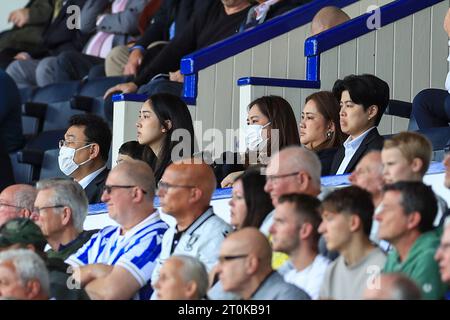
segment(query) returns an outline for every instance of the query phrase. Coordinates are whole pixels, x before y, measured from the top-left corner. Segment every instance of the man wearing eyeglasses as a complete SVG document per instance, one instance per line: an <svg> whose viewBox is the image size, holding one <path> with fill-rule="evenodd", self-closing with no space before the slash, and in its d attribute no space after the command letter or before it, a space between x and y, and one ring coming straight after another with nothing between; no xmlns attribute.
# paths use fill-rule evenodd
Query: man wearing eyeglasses
<svg viewBox="0 0 450 320"><path fill-rule="evenodd" d="M283 277L271 268L272 252L271 247L266 237L258 229L251 227L247 227L235 232L231 234L224 240L220 249L219 262L217 270L224 291L233 293L245 300L308 300L311 298L303 290L295 286L284 281Z"/></svg>
<svg viewBox="0 0 450 320"><path fill-rule="evenodd" d="M49 257L64 260L84 245L97 230L84 231L83 227L87 212L88 205L86 195L78 183L69 179L55 178L51 179L38 181L36 185L37 194L31 218L40 228L51 248L48 252Z"/></svg>
<svg viewBox="0 0 450 320"><path fill-rule="evenodd" d="M162 238L168 227L166 223L162 221L158 212L153 206L153 202L155 191L155 180L153 172L146 162L136 160L128 160L120 163L112 169L107 179L101 200L107 204L109 217L117 222L118 226L108 226L97 233L79 250L67 259L67 263L75 267L74 279L81 285L92 299L117 300L133 299L140 300L148 300L153 292L150 282L151 276L161 249Z"/></svg>
<svg viewBox="0 0 450 320"><path fill-rule="evenodd" d="M170 215L176 219L176 226L171 227L164 236L161 253L152 276L152 283L156 283L159 277L159 271L162 265L172 254L183 254L198 258L206 266L208 273L216 263L220 246L225 237L231 230L231 226L215 215L209 203L216 186L215 176L210 166L198 159L186 159L181 162L175 162L166 169L158 185L158 194L162 211ZM157 298L155 293L152 298Z"/></svg>
<svg viewBox="0 0 450 320"><path fill-rule="evenodd" d="M101 198L103 187L109 171L106 166L108 159L112 136L111 131L108 125L104 120L97 116L92 114L79 114L71 117L69 123L69 127L64 136L64 140L59 141L59 146L60 150L58 160L60 170L67 176L71 177L80 184L85 191L89 203L99 203Z"/></svg>
<svg viewBox="0 0 450 320"><path fill-rule="evenodd" d="M17 184L8 187L0 193L0 227L8 221L12 219L20 217L29 218L31 214L36 196L37 192L35 188L29 185L21 184Z"/></svg>

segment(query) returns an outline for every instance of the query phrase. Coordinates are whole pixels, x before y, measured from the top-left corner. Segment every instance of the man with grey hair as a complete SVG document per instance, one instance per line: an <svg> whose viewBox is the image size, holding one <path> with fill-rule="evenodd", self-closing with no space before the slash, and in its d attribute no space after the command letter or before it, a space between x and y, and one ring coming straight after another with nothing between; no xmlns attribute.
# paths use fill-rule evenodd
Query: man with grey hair
<svg viewBox="0 0 450 320"><path fill-rule="evenodd" d="M370 300L422 300L422 293L413 280L400 273L392 273L390 274L382 274L375 277L364 293L363 298Z"/></svg>
<svg viewBox="0 0 450 320"><path fill-rule="evenodd" d="M208 275L205 266L201 261L194 257L186 255L174 255L167 259L161 268L159 277L154 286L155 291L156 289L156 296L158 300L199 300L205 297L208 287Z"/></svg>
<svg viewBox="0 0 450 320"><path fill-rule="evenodd" d="M20 217L29 218L33 209L36 196L37 193L35 188L29 185L23 184L16 184L8 187L3 190L0 194L0 226L12 219Z"/></svg>
<svg viewBox="0 0 450 320"><path fill-rule="evenodd" d="M111 170L106 181L101 200L107 204L109 217L116 221L119 226L109 226L102 229L95 235L79 250L67 259L67 263L75 267L74 279L83 287L91 299L118 300L126 300L131 299L148 300L153 292L150 279L156 264L156 259L160 255L162 238L168 227L166 223L161 220L159 213L153 206L155 191L155 180L153 172L148 164L139 160L128 160L120 163Z"/></svg>
<svg viewBox="0 0 450 320"><path fill-rule="evenodd" d="M295 193L308 195L316 197L320 194L321 188L320 173L321 175L321 164L317 155L313 152L303 147L297 146L289 146L276 153L271 157L266 170L266 183L264 190L270 195L273 204L276 209L279 197L283 195ZM273 217L275 209L265 219L260 229L264 234L268 235L270 226L272 225Z"/></svg>
<svg viewBox="0 0 450 320"><path fill-rule="evenodd" d="M69 256L75 252L85 243L86 243L97 230L84 231L83 226L87 213L88 201L85 193L80 185L76 182L69 179L54 178L52 179L38 181L36 185L38 192L34 205L34 209L31 217L41 229L51 249L48 253L49 257L65 260Z"/></svg>
<svg viewBox="0 0 450 320"><path fill-rule="evenodd" d="M26 249L17 249L5 251L0 253L0 297L9 299L30 300L46 300L49 298L50 284L48 272L42 259L35 253Z"/></svg>

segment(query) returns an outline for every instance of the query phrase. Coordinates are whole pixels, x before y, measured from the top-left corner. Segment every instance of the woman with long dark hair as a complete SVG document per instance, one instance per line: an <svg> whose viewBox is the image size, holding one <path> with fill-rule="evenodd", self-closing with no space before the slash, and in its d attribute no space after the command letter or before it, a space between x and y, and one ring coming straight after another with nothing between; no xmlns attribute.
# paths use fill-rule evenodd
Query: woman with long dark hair
<svg viewBox="0 0 450 320"><path fill-rule="evenodd" d="M154 171L156 183L159 181L166 167L175 160L192 156L194 152L195 138L191 115L186 104L179 97L169 94L161 93L150 96L148 100L142 105L136 125L137 129L137 138L139 143L145 146L143 154L143 160L147 162L151 166ZM175 147L177 147L177 153L172 155ZM177 131L176 139L172 134Z"/></svg>
<svg viewBox="0 0 450 320"><path fill-rule="evenodd" d="M322 165L322 176L329 174L331 166L335 153L342 144L346 136L342 133L339 116L340 106L338 101L331 91L321 91L309 95L305 100L305 105L301 114L300 131L300 141L304 147L317 153Z"/></svg>

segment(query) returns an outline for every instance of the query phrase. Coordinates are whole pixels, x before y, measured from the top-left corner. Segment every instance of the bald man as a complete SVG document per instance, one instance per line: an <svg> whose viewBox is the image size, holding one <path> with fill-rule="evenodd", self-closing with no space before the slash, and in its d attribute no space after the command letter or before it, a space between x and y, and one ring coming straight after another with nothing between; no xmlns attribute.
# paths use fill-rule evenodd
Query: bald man
<svg viewBox="0 0 450 320"><path fill-rule="evenodd" d="M216 185L215 175L210 166L198 159L187 159L172 164L166 169L158 185L157 194L160 200L161 211L175 218L176 226L171 226L164 236L161 253L152 276L152 284L157 282L162 264L173 254L183 254L198 258L206 267L209 273L217 262L219 249L222 242L227 234L232 230L231 226L215 215L210 205L210 201ZM156 299L156 293L151 297Z"/></svg>
<svg viewBox="0 0 450 320"><path fill-rule="evenodd" d="M35 188L29 185L23 184L16 184L8 187L3 190L0 194L0 227L8 221L15 218L30 218L37 192Z"/></svg>
<svg viewBox="0 0 450 320"><path fill-rule="evenodd" d="M251 227L234 232L226 238L221 247L217 271L224 291L233 293L238 295L245 300L307 300L310 298L303 290L285 282L280 274L274 271L271 266L272 252L270 245L265 235L255 228Z"/></svg>
<svg viewBox="0 0 450 320"><path fill-rule="evenodd" d="M148 300L153 292L150 281L156 260L161 250L161 240L168 227L166 223L162 221L158 212L153 206L155 190L155 179L152 171L148 164L138 160L130 160L119 163L109 174L106 181L102 197L102 201L107 204L109 216L119 224L119 226L109 226L101 230L96 234L78 251L67 259L67 263L75 267L74 278L85 290L91 299L118 300L126 300L134 298L136 300Z"/></svg>
<svg viewBox="0 0 450 320"><path fill-rule="evenodd" d="M381 204L383 196L383 188L385 184L383 178L383 165L381 157L381 152L378 150L372 150L367 153L359 162L349 178L350 183L355 186L357 186L370 192L375 209L373 221L370 236L370 240L379 245L383 250L387 252L389 248L389 243L385 241L378 239L377 232L378 234L379 222L374 219L380 209L381 211Z"/></svg>
<svg viewBox="0 0 450 320"><path fill-rule="evenodd" d="M391 273L389 274L382 274L374 278L373 280L364 293L363 298L369 300L420 300L422 297L421 291L413 281L404 275L400 273Z"/></svg>
<svg viewBox="0 0 450 320"><path fill-rule="evenodd" d="M295 146L285 148L271 157L266 170L266 183L264 189L270 195L274 207L277 207L279 197L283 195L295 193L308 195L316 197L320 194L321 188L320 173L321 175L321 164L317 155L313 152L303 147ZM273 219L274 209L266 218L261 227L261 231L267 236Z"/></svg>
<svg viewBox="0 0 450 320"><path fill-rule="evenodd" d="M349 20L351 18L343 11L340 8L332 6L327 6L318 11L314 17L311 24L311 35L313 36L326 30L336 26Z"/></svg>

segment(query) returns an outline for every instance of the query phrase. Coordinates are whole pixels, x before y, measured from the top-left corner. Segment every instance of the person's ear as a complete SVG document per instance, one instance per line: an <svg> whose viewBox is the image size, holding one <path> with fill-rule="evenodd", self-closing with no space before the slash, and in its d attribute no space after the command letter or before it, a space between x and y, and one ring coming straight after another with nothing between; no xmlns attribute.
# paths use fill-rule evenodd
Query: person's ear
<svg viewBox="0 0 450 320"><path fill-rule="evenodd" d="M172 128L172 121L170 120L166 120L164 121L166 126L164 126L166 127L162 126L162 132L166 133L166 132L171 130Z"/></svg>
<svg viewBox="0 0 450 320"><path fill-rule="evenodd" d="M251 254L250 253L246 260L245 267L246 265L246 273L250 275L255 273L258 269L259 265L259 260L255 255Z"/></svg>
<svg viewBox="0 0 450 320"><path fill-rule="evenodd" d="M39 294L41 290L41 285L39 281L35 279L31 279L33 280L29 280L26 284L25 290L27 299L32 299L39 295Z"/></svg>
<svg viewBox="0 0 450 320"><path fill-rule="evenodd" d="M415 212L410 213L407 218L407 226L409 230L411 230L417 228L418 228L419 225L421 221L421 216L419 212L415 211Z"/></svg>
<svg viewBox="0 0 450 320"><path fill-rule="evenodd" d="M144 195L143 189L142 189L138 187L134 187L132 190L132 193L133 201L139 202L143 199Z"/></svg>
<svg viewBox="0 0 450 320"><path fill-rule="evenodd" d="M299 231L299 235L301 240L305 240L305 239L309 238L313 231L313 226L310 224L312 223L304 222L301 226Z"/></svg>
<svg viewBox="0 0 450 320"><path fill-rule="evenodd" d="M197 283L194 281L192 280L185 284L185 293L187 298L193 299L197 298L196 295L198 287Z"/></svg>
<svg viewBox="0 0 450 320"><path fill-rule="evenodd" d="M414 158L411 163L411 168L414 173L419 173L422 169L424 165L423 160L419 158Z"/></svg>
<svg viewBox="0 0 450 320"><path fill-rule="evenodd" d="M93 159L98 157L100 153L100 147L97 143L93 143L90 147L90 158Z"/></svg>
<svg viewBox="0 0 450 320"><path fill-rule="evenodd" d="M350 217L350 230L351 232L355 232L360 228L361 224L361 220L359 216L355 214L352 214Z"/></svg>
<svg viewBox="0 0 450 320"><path fill-rule="evenodd" d="M72 209L68 207L64 207L63 209L63 213L61 214L61 218L62 218L61 222L64 226L68 225L71 219L72 215Z"/></svg>
<svg viewBox="0 0 450 320"><path fill-rule="evenodd" d="M29 219L31 216L31 210L27 208L22 208L19 212L19 217L24 218L25 218Z"/></svg>
<svg viewBox="0 0 450 320"><path fill-rule="evenodd" d="M192 188L191 187L190 194L189 202L190 202L194 203L200 200L203 195L203 193L201 189L196 187Z"/></svg>
<svg viewBox="0 0 450 320"><path fill-rule="evenodd" d="M371 121L369 120L374 120L374 119L377 115L379 111L379 109L377 105L371 105L368 109L368 120Z"/></svg>

